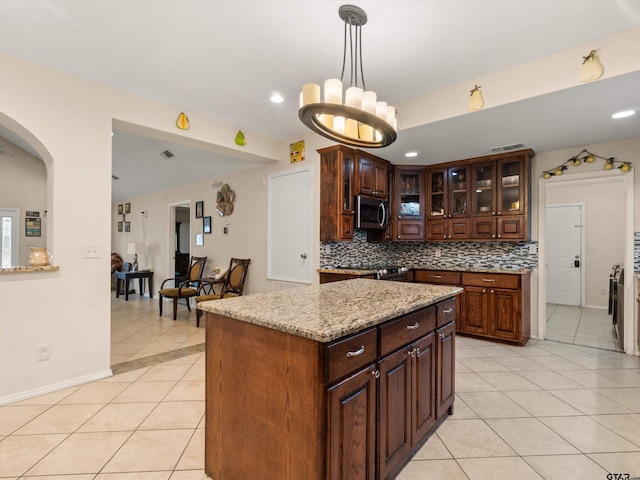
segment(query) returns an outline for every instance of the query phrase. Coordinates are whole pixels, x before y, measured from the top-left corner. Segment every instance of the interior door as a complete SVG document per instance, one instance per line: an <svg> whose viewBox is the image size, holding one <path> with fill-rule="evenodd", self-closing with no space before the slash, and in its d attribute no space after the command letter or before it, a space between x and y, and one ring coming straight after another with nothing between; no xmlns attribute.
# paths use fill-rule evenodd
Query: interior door
<svg viewBox="0 0 640 480"><path fill-rule="evenodd" d="M547 303L577 306L582 306L582 286L581 282L583 265L582 254L582 236L583 232L582 217L582 205L551 205L546 207L546 238L547 260Z"/></svg>
<svg viewBox="0 0 640 480"><path fill-rule="evenodd" d="M269 175L268 196L267 251L267 278L281 281L305 283L312 283L312 267L313 263L312 252L312 197L313 193L312 170L306 167L301 169L291 170Z"/></svg>
<svg viewBox="0 0 640 480"><path fill-rule="evenodd" d="M18 254L19 250L18 245L18 217L17 210L13 209L0 209L0 267L6 267L15 266L19 264Z"/></svg>

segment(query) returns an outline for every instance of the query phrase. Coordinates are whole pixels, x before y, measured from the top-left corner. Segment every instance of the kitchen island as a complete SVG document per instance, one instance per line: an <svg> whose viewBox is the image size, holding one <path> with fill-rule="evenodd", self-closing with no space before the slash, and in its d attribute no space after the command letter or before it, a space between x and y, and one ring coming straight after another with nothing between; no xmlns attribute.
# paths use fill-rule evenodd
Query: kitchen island
<svg viewBox="0 0 640 480"><path fill-rule="evenodd" d="M462 291L458 287L413 284L357 279L276 292L232 298L197 304L206 314L206 388L205 471L213 480L260 479L318 480L394 478L453 408L454 379L455 296Z"/></svg>

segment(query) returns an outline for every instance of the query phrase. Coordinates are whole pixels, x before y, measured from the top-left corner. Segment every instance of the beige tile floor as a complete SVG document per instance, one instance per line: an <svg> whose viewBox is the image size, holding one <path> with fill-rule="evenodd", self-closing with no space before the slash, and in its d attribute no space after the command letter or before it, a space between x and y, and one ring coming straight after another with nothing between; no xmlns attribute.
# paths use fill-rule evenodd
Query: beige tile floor
<svg viewBox="0 0 640 480"><path fill-rule="evenodd" d="M606 310L562 305L547 304L547 330L546 335L547 339L576 345L589 346L613 350L620 350L615 343L612 327L612 318Z"/></svg>
<svg viewBox="0 0 640 480"><path fill-rule="evenodd" d="M605 350L532 339L525 347L512 347L459 336L456 340L456 387L455 414L447 419L400 474L396 480L457 479L606 479L608 473L629 473L629 478L640 477L640 358ZM78 480L100 479L125 480L203 480L204 476L204 354L199 352L121 373L110 378L0 407L0 479ZM158 318L156 309L137 306L130 298L129 307L136 310L143 331L165 331L167 321ZM195 324L193 312L189 321L185 313L181 327ZM114 328L125 328L114 321Z"/></svg>

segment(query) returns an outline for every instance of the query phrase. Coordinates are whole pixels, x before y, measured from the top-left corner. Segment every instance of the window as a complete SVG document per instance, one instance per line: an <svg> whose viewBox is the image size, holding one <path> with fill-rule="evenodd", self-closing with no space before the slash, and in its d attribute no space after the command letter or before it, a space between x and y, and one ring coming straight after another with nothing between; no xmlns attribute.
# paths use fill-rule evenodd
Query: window
<svg viewBox="0 0 640 480"><path fill-rule="evenodd" d="M18 225L18 211L14 209L0 209L0 267L5 267L16 266L18 263L18 237L17 233Z"/></svg>

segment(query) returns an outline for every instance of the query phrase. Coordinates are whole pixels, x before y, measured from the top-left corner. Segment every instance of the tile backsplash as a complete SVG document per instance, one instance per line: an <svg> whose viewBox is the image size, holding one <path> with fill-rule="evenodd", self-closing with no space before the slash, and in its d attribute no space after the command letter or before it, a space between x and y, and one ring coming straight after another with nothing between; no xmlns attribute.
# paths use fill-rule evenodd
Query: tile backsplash
<svg viewBox="0 0 640 480"><path fill-rule="evenodd" d="M353 241L333 242L320 242L320 268L344 267L373 268L386 265L398 265L429 268L481 268L507 270L509 269L538 268L537 242L488 242L399 242L371 243L367 242L366 232L356 229ZM536 245L531 252L530 245Z"/></svg>

